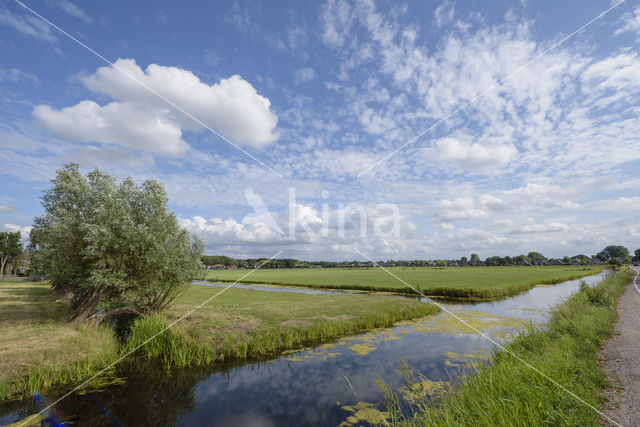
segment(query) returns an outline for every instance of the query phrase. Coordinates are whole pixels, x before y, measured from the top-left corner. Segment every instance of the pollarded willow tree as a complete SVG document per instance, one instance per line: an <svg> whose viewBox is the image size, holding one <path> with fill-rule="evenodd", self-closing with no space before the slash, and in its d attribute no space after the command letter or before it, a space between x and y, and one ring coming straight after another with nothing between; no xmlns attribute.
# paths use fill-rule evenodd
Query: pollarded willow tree
<svg viewBox="0 0 640 427"><path fill-rule="evenodd" d="M71 163L58 170L50 188L41 199L46 214L35 219L30 238L39 265L56 289L71 296L74 310L70 318L71 322L80 323L90 321L96 324L108 317L125 313L141 314L164 308L172 302L201 268L202 242L179 226L177 219L167 208L167 195L162 185L154 181L146 181L138 186L130 177L118 184L113 177L97 169L85 176L80 173L78 164Z"/></svg>

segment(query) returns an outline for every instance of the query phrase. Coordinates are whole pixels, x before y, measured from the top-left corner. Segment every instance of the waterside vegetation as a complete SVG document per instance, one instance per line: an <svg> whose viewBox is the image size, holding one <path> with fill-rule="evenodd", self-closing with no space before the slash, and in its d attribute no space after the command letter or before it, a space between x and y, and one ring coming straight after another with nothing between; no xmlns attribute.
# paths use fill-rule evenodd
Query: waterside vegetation
<svg viewBox="0 0 640 427"><path fill-rule="evenodd" d="M602 392L607 385L604 374L598 364L598 349L613 332L617 317L616 302L630 281L631 270L625 269L606 279L594 288L583 285L580 291L555 308L545 330L528 329L507 346L508 351L496 351L490 364L477 366L474 372L463 378L454 386L448 386L438 402L423 400L413 415L404 415L398 404L398 398L389 393L388 407L393 423L412 426L439 426L550 425L565 425L598 426L601 422L598 412L592 408L599 408L604 400ZM527 367L510 353L515 354L536 370Z"/></svg>
<svg viewBox="0 0 640 427"><path fill-rule="evenodd" d="M202 307L173 328L140 349L140 353L146 357L160 359L165 365L189 366L204 365L231 360L255 359L277 355L287 350L296 349L377 328L388 327L399 321L414 319L437 313L439 309L434 304L426 304L407 299L386 298L364 295L312 295L288 293L263 292L243 289L231 289L216 297L215 301ZM220 292L220 288L201 286L191 286L178 300L175 306L161 314L144 317L134 322L127 345L134 348L203 301Z"/></svg>
<svg viewBox="0 0 640 427"><path fill-rule="evenodd" d="M190 315L170 329L159 333L168 325L219 292L220 288L191 285L177 299L175 305L157 313L137 317L119 338L106 321L98 327L72 324L67 321L71 308L67 302L57 299L50 285L41 283L0 282L0 326L3 332L0 338L0 401L27 396L37 391L71 383L79 383L156 334L161 333L133 354L162 363L165 367L207 365L274 356L288 350L297 349L380 327L388 327L395 322L423 317L438 312L437 306L407 299L378 297L365 295L312 295L264 292L239 289L229 289Z"/></svg>

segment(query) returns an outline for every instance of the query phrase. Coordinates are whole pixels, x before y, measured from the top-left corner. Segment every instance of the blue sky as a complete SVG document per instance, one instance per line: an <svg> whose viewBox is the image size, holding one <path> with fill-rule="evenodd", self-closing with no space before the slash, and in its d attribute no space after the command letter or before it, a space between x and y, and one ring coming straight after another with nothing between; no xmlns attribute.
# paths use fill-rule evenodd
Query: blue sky
<svg viewBox="0 0 640 427"><path fill-rule="evenodd" d="M15 2L0 3L0 228L27 232L34 217L42 213L38 198L57 168L70 161L79 162L86 171L99 167L121 178L155 179L165 184L172 208L184 226L205 239L208 253L245 257L275 255L311 259L362 259L361 253L376 259L457 258L476 252L483 257L540 251L549 256L592 254L611 243L640 248L640 56L640 4L625 1L573 35L575 31L617 4L606 1L504 1L388 2L331 0L326 2L227 2L175 3L27 1L26 5L114 64L107 63Z"/></svg>

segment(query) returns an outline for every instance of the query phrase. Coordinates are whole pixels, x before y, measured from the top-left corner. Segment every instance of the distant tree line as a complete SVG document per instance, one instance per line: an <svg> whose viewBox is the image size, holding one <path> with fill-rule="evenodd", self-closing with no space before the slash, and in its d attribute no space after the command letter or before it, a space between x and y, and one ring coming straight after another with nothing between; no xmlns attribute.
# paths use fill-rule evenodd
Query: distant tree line
<svg viewBox="0 0 640 427"><path fill-rule="evenodd" d="M633 258L626 247L618 245L611 245L594 255L589 256L582 254L557 258L547 258L542 253L533 251L515 256L490 256L483 261L478 254L473 253L468 257L464 256L458 259L418 260L392 260L372 262L360 261L343 261L339 262L323 261L303 261L296 259L276 259L270 260L264 258L237 259L226 256L202 256L202 263L209 268L255 268L259 266L264 269L279 268L370 268L378 266L391 267L435 267L458 266L517 266L571 265L612 264L616 265L634 262L640 262L640 249L635 250Z"/></svg>

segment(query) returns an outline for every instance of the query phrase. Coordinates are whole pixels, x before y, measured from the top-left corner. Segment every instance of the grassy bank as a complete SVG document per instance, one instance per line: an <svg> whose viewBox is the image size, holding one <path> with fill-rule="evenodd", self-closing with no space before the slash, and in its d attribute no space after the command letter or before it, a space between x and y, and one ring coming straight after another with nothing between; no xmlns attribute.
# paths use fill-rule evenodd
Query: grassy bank
<svg viewBox="0 0 640 427"><path fill-rule="evenodd" d="M599 266L559 266L529 267L511 266L509 267L465 267L431 268L424 267L408 268L389 268L392 273L428 295L442 297L491 299L507 297L526 291L539 284L554 284L595 274L603 269ZM258 270L240 281L244 283L260 283L277 285L302 286L332 289L347 289L410 294L415 292L380 268L360 268L356 269L340 268L328 268L324 269L270 269ZM246 274L246 270L216 270L208 273L207 280L213 281L230 282L236 281Z"/></svg>
<svg viewBox="0 0 640 427"><path fill-rule="evenodd" d="M139 353L146 357L158 359L167 365L188 366L212 364L225 361L261 358L276 355L288 350L296 349L377 328L390 326L396 322L434 314L439 310L435 305L420 303L412 300L361 295L313 295L267 292L238 289L230 289L142 348ZM127 343L128 348L134 348L194 307L222 289L203 286L191 286L180 298L173 308L162 313L137 320L132 328L132 334Z"/></svg>
<svg viewBox="0 0 640 427"><path fill-rule="evenodd" d="M13 396L28 395L56 384L78 382L114 360L118 350L118 343L111 330L105 328L93 329L72 325L66 322L69 308L66 303L57 302L50 287L42 283L8 282L2 281L0 288L0 401Z"/></svg>
<svg viewBox="0 0 640 427"><path fill-rule="evenodd" d="M230 289L146 345L138 354L159 361L168 366L210 365L221 362L276 355L283 351L302 347L375 328L388 326L395 322L424 316L438 312L435 306L402 299L359 295L306 295ZM180 297L175 306L161 313L135 320L126 341L118 340L113 330L105 326L97 330L68 324L69 304L57 302L50 287L43 283L1 282L0 288L0 400L23 397L53 386L79 383L162 329L168 324L222 289L203 286L190 286Z"/></svg>
<svg viewBox="0 0 640 427"><path fill-rule="evenodd" d="M406 420L396 413L398 423L415 426L504 425L599 425L599 414L504 351L498 351L494 356L493 362L464 378L443 397L438 408L425 404L412 419ZM583 289L554 310L547 329L543 331L531 330L521 335L508 345L508 349L594 407L599 408L603 400L601 392L606 383L604 374L598 366L597 353L606 338L612 334L617 316L615 308L616 301L630 281L632 274L628 269L606 279L594 289Z"/></svg>

